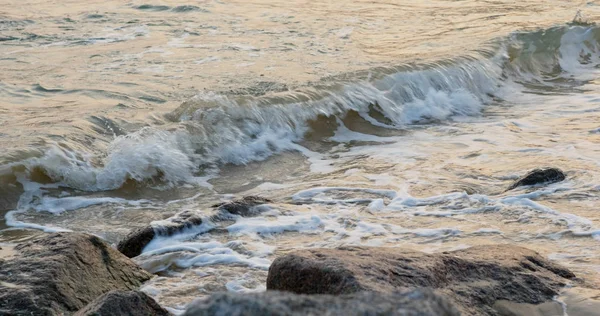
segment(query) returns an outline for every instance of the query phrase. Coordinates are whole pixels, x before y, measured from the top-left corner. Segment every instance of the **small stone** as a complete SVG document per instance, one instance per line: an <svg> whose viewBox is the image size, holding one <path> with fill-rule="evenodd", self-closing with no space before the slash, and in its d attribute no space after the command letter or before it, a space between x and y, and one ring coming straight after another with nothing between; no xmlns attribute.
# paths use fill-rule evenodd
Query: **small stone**
<svg viewBox="0 0 600 316"><path fill-rule="evenodd" d="M557 168L545 168L543 169L535 169L531 171L523 177L514 182L507 190L511 190L521 186L527 186L541 184L549 184L559 182L565 180L566 178L565 174L561 170Z"/></svg>

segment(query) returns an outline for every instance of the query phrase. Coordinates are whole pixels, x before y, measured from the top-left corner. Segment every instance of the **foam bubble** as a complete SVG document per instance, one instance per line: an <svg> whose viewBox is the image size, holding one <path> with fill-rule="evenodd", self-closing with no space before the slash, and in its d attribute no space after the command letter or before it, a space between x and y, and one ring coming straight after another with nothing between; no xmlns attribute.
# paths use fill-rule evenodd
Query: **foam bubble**
<svg viewBox="0 0 600 316"><path fill-rule="evenodd" d="M316 215L299 215L295 216L281 216L274 220L262 217L252 218L241 218L237 220L235 224L228 226L227 229L230 233L237 234L275 234L287 231L294 231L304 233L322 231L324 224L320 217Z"/></svg>

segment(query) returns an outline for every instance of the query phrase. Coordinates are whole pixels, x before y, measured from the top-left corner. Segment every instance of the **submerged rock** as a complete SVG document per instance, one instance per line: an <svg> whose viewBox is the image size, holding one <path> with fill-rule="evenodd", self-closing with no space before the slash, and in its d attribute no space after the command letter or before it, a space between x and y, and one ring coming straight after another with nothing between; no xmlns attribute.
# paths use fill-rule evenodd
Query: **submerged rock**
<svg viewBox="0 0 600 316"><path fill-rule="evenodd" d="M543 169L535 169L531 171L523 177L514 182L508 189L509 190L515 189L520 186L526 186L540 184L548 184L558 182L565 180L566 176L560 169L554 168L545 168Z"/></svg>
<svg viewBox="0 0 600 316"><path fill-rule="evenodd" d="M270 267L267 282L267 290L289 291L300 294L345 294L363 291L392 292L400 288L413 287L429 287L450 298L464 315L497 315L492 305L499 300L521 303L537 304L551 300L566 283L575 277L570 271L547 260L532 250L510 245L488 245L474 247L464 250L434 254L429 254L395 248L380 248L346 247L338 249L313 249L297 251L276 259Z"/></svg>
<svg viewBox="0 0 600 316"><path fill-rule="evenodd" d="M99 297L75 314L75 316L169 316L171 314L160 306L156 301L144 293L139 291L112 291Z"/></svg>
<svg viewBox="0 0 600 316"><path fill-rule="evenodd" d="M232 214L247 217L256 215L259 211L255 207L259 205L266 204L272 202L271 200L264 198L256 196L246 196L241 199L234 200L230 202L222 203L213 205L214 208L218 208L220 210L224 210Z"/></svg>
<svg viewBox="0 0 600 316"><path fill-rule="evenodd" d="M363 292L340 296L324 295L301 295L290 293L271 291L260 293L247 294L229 293L216 293L205 299L196 301L190 304L184 315L189 316L229 315L234 316L293 315L387 315L452 316L459 315L458 311L444 298L427 289L415 290L385 294L368 292Z"/></svg>
<svg viewBox="0 0 600 316"><path fill-rule="evenodd" d="M153 276L139 267L98 237L79 233L54 233L17 245L13 256L5 260L0 259L0 315L64 315L78 311L100 295L113 290L129 290L137 288L145 281Z"/></svg>
<svg viewBox="0 0 600 316"><path fill-rule="evenodd" d="M156 228L151 225L144 226L131 232L117 244L117 249L129 258L135 257L141 254L146 245L148 245L158 233L158 235L170 236L187 228L202 224L203 220L197 213L186 211L174 216L165 221L165 225L161 226L160 228Z"/></svg>
<svg viewBox="0 0 600 316"><path fill-rule="evenodd" d="M130 258L136 257L142 253L142 251L147 244L150 243L155 236L155 232L152 226L149 225L132 231L117 244L117 248L121 253Z"/></svg>
<svg viewBox="0 0 600 316"><path fill-rule="evenodd" d="M145 247L158 235L165 236L170 236L191 227L203 224L203 219L198 213L190 211L185 211L174 216L166 220L159 226L148 225L131 232L117 244L117 249L130 258L140 255ZM231 215L237 215L245 217L258 215L261 211L255 207L272 201L261 197L253 196L247 196L240 199L229 202L216 204L211 207L227 213L217 214L210 217L208 221L217 222L231 219Z"/></svg>

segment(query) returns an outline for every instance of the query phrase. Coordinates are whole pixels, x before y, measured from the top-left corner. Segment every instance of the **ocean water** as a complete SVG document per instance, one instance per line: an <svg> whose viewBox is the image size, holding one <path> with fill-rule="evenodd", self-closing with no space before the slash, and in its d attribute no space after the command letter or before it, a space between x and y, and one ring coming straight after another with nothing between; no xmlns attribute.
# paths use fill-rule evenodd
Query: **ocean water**
<svg viewBox="0 0 600 316"><path fill-rule="evenodd" d="M176 314L195 298L218 291L263 292L269 265L275 257L300 248L351 245L403 247L432 253L483 244L510 243L530 248L566 266L585 279L596 282L600 268L600 37L598 1L402 1L188 1L6 1L0 9L0 228L0 244L16 243L47 231L85 231L115 243L132 230L151 223L157 230L170 224L168 218L185 211L200 214L206 221L172 236L157 236L134 261L158 275L142 288ZM211 205L248 195L260 195L274 202L259 206L254 217L232 216L216 220ZM555 166L566 172L567 180L550 185L506 190L513 181L533 168Z"/></svg>

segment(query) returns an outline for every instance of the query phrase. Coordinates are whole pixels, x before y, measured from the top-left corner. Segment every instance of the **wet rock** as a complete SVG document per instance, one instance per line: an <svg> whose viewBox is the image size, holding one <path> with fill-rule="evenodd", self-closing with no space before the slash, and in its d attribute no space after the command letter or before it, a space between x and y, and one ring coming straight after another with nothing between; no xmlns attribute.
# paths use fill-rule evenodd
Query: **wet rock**
<svg viewBox="0 0 600 316"><path fill-rule="evenodd" d="M159 227L153 227L151 224L132 231L117 244L117 249L129 258L135 257L141 254L145 246L149 244L156 235L170 236L185 229L202 224L203 220L198 214L190 211L185 211L174 216L164 221L163 225Z"/></svg>
<svg viewBox="0 0 600 316"><path fill-rule="evenodd" d="M169 316L171 314L160 306L156 301L144 293L139 291L112 291L99 297L75 314L75 316Z"/></svg>
<svg viewBox="0 0 600 316"><path fill-rule="evenodd" d="M548 184L558 182L565 180L566 176L560 169L554 168L546 168L544 169L535 169L531 171L523 177L514 182L508 189L509 190L515 189L520 186L526 186L540 184Z"/></svg>
<svg viewBox="0 0 600 316"><path fill-rule="evenodd" d="M459 315L458 311L444 298L427 289L413 290L386 294L367 292L357 293L339 296L325 295L302 295L273 291L249 294L225 293L214 294L206 299L196 301L190 304L184 315L189 316L229 315L233 316L291 315L392 315L447 316Z"/></svg>
<svg viewBox="0 0 600 316"><path fill-rule="evenodd" d="M98 237L79 233L55 233L36 238L16 246L14 255L6 259L0 259L0 315L59 315L70 314L79 310L99 296L113 290L129 290L137 288L145 281L153 276L139 267Z"/></svg>
<svg viewBox="0 0 600 316"><path fill-rule="evenodd" d="M136 257L141 254L145 246L152 241L156 234L152 226L149 225L132 231L117 244L117 248L121 253L130 258Z"/></svg>
<svg viewBox="0 0 600 316"><path fill-rule="evenodd" d="M117 244L117 249L128 257L132 258L141 254L143 250L157 235L166 236L170 236L187 228L203 224L203 219L198 213L190 211L185 211L174 216L164 221L155 227L150 225L137 229L131 232L122 240ZM212 205L220 211L228 212L225 214L221 213L210 217L210 221L215 222L230 220L231 215L248 216L255 216L262 211L255 207L272 201L261 197L251 196L229 202Z"/></svg>
<svg viewBox="0 0 600 316"><path fill-rule="evenodd" d="M264 204L271 203L272 201L268 199L256 196L247 196L240 199L229 202L213 205L213 207L218 209L227 211L231 214L237 215L245 217L254 216L261 212L255 207Z"/></svg>
<svg viewBox="0 0 600 316"><path fill-rule="evenodd" d="M427 287L435 289L436 293L448 296L464 315L497 315L492 305L499 300L521 303L537 304L551 300L566 283L575 277L570 271L547 260L532 250L510 245L488 245L474 247L464 250L434 254L428 254L396 248L378 248L346 247L338 249L313 249L297 251L276 259L270 267L267 282L267 290L289 291L300 294L345 294L363 291L392 292L399 288L414 287Z"/></svg>

